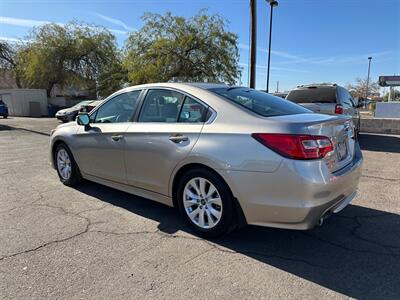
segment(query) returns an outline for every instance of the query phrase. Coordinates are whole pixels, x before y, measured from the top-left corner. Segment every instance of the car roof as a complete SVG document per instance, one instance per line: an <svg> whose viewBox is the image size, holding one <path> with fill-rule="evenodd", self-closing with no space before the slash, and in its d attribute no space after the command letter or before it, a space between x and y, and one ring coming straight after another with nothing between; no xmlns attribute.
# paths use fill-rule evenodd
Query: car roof
<svg viewBox="0 0 400 300"><path fill-rule="evenodd" d="M213 89L215 88L228 87L229 85L222 83L186 83L186 85L188 85L196 87L207 90Z"/></svg>
<svg viewBox="0 0 400 300"><path fill-rule="evenodd" d="M298 89L304 89L302 90L309 89L334 89L339 86L336 84L309 84L307 85L301 85L297 86L295 90Z"/></svg>
<svg viewBox="0 0 400 300"><path fill-rule="evenodd" d="M177 89L187 87L194 87L199 88L205 90L209 90L220 87L228 87L229 85L222 83L194 83L188 82L186 83L166 82L164 83L153 83L138 85L130 86L118 91L118 93L121 92L129 91L133 89L149 88L156 87L176 88Z"/></svg>

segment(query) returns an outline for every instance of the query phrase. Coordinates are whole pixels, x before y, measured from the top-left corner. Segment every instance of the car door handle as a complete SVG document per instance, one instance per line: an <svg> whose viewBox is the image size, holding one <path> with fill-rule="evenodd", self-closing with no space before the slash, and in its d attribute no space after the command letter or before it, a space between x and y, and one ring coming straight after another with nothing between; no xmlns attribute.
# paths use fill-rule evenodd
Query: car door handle
<svg viewBox="0 0 400 300"><path fill-rule="evenodd" d="M115 135L111 136L111 137L113 141L118 141L122 139L123 137L123 135Z"/></svg>
<svg viewBox="0 0 400 300"><path fill-rule="evenodd" d="M169 140L175 143L179 143L184 141L188 141L190 139L186 136L180 135L171 135L169 138Z"/></svg>

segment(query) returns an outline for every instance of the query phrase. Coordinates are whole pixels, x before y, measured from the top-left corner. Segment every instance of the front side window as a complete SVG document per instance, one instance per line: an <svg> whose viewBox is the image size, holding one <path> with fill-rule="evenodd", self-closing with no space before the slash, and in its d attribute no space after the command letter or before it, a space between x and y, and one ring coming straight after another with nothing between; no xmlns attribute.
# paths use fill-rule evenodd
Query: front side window
<svg viewBox="0 0 400 300"><path fill-rule="evenodd" d="M91 117L93 123L115 123L128 122L131 118L134 112L134 110L138 102L139 97L141 90L137 90L135 91L127 92L116 96L109 100L100 107Z"/></svg>
<svg viewBox="0 0 400 300"><path fill-rule="evenodd" d="M149 90L146 96L139 118L139 122L161 122L166 123L177 122L179 113L185 97L183 94L174 91L168 90L163 90Z"/></svg>
<svg viewBox="0 0 400 300"><path fill-rule="evenodd" d="M211 89L209 90L221 96L222 96L226 99L239 105L255 113L265 117L284 115L306 113L310 112L309 110L300 106L295 104L288 101L282 101L282 99L268 94L264 92L262 92L252 89L240 87L225 87L223 88L219 88Z"/></svg>

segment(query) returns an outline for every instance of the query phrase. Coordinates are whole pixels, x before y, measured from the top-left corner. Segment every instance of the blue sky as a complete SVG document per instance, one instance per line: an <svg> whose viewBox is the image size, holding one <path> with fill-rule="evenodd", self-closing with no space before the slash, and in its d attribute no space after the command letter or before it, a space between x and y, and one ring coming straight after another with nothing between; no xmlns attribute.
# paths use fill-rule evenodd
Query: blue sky
<svg viewBox="0 0 400 300"><path fill-rule="evenodd" d="M400 0L279 0L279 6L274 10L271 66L270 91L275 90L276 82L279 81L280 90L288 90L299 84L305 84L315 82L334 82L340 84L352 83L356 77L366 77L368 62L367 57L372 55L371 78L376 81L379 75L387 75L400 74ZM59 1L0 0L0 38L12 40L26 37L32 27L48 22L65 23L71 20L77 20L102 25L110 29L116 35L119 45L122 46L128 32L140 28L142 24L140 18L144 12L163 13L169 11L176 15L191 16L203 8L208 8L210 13L218 13L230 21L229 30L239 34L240 64L243 68L242 84L247 85L248 78L249 10L249 0L166 0L162 1L140 0L121 0L107 1L103 0ZM265 90L269 7L264 0L257 0L258 28L257 78L256 87Z"/></svg>

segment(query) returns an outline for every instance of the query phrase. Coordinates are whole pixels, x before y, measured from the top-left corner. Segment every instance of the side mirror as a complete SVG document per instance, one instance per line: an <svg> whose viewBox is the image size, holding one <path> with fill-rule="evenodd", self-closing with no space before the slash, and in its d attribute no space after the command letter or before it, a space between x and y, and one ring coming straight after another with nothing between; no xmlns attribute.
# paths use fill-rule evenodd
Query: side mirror
<svg viewBox="0 0 400 300"><path fill-rule="evenodd" d="M90 121L89 115L86 113L79 113L77 117L77 121L78 125L87 126L89 125Z"/></svg>

